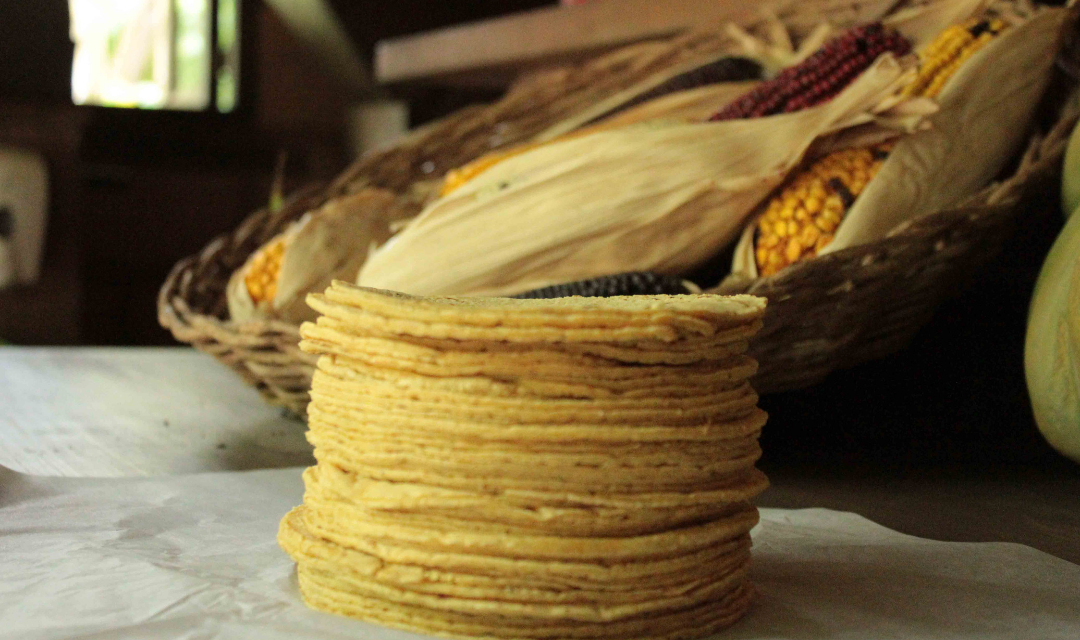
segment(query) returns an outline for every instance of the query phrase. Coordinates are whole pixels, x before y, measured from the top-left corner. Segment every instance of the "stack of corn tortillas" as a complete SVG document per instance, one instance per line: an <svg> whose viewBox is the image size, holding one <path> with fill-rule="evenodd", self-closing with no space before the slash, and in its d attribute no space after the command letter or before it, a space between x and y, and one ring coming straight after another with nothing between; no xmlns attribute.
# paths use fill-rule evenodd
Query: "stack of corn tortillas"
<svg viewBox="0 0 1080 640"><path fill-rule="evenodd" d="M744 354L748 339L760 328L765 302L758 297L701 295L519 300L496 298L419 298L337 283L308 302L323 315L302 327L302 349L321 355L313 383L308 432L319 464L305 471L305 501L282 521L278 541L297 562L301 592L310 606L395 627L443 635L524 638L696 638L733 623L746 611L753 593L747 578L751 528L758 520L751 501L768 483L754 465L760 454L757 438L766 417L747 381L757 364Z"/></svg>

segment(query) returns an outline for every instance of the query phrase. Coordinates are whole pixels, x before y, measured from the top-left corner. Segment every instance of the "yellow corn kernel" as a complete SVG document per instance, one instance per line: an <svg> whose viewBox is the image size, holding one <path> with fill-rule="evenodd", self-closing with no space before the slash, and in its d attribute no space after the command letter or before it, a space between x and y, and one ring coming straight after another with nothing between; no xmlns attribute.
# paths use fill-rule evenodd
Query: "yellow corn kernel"
<svg viewBox="0 0 1080 640"><path fill-rule="evenodd" d="M775 273L785 266L783 253L778 252L770 252L764 267L761 269L763 273Z"/></svg>
<svg viewBox="0 0 1080 640"><path fill-rule="evenodd" d="M799 239L794 237L789 239L787 247L785 251L785 257L788 263L794 263L802 256L803 249L799 242Z"/></svg>
<svg viewBox="0 0 1080 640"><path fill-rule="evenodd" d="M831 234L822 234L817 241L815 245L814 253L820 252L823 249L831 242L834 236Z"/></svg>
<svg viewBox="0 0 1080 640"><path fill-rule="evenodd" d="M789 180L765 207L765 212L758 221L754 253L760 274L764 276L772 275L790 264L813 257L831 240L847 209L880 167L892 146L890 142L869 148L841 150L819 158Z"/></svg>
<svg viewBox="0 0 1080 640"><path fill-rule="evenodd" d="M815 220L815 224L821 231L829 233L833 232L839 226L840 217L830 212Z"/></svg>

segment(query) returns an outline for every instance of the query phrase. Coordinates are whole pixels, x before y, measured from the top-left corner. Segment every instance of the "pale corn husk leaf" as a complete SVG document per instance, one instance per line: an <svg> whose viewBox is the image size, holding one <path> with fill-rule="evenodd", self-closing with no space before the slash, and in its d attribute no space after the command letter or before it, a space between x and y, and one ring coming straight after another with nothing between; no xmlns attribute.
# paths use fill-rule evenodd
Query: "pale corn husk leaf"
<svg viewBox="0 0 1080 640"><path fill-rule="evenodd" d="M480 173L512 156L523 153L538 146L606 130L652 121L650 124L706 121L715 111L716 105L728 103L753 87L757 82L734 82L730 83L717 83L688 90L679 91L664 95L605 117L594 123L584 125L553 140L537 141L494 152L447 174L438 195L447 196ZM472 178L462 178L471 174Z"/></svg>
<svg viewBox="0 0 1080 640"><path fill-rule="evenodd" d="M234 272L227 283L225 293L230 319L240 322L244 322L264 316L249 293L244 278L248 268L246 264Z"/></svg>
<svg viewBox="0 0 1080 640"><path fill-rule="evenodd" d="M793 55L795 51L795 47L787 28L772 9L767 8L762 11L765 18L765 32L774 50L788 56Z"/></svg>
<svg viewBox="0 0 1080 640"><path fill-rule="evenodd" d="M545 130L533 138L532 142L545 142L553 140L578 129L608 113L636 97L683 73L705 65L737 54L737 47L731 41L721 52L698 56L654 74L626 89L618 92L559 122Z"/></svg>
<svg viewBox="0 0 1080 640"><path fill-rule="evenodd" d="M799 44L798 49L794 46L787 28L775 13L767 12L762 36L755 36L737 24L731 23L725 25L725 34L737 44L743 55L756 59L763 65L768 75L773 75L784 68L800 63L824 44L834 33L834 27L827 23L818 24Z"/></svg>
<svg viewBox="0 0 1080 640"><path fill-rule="evenodd" d="M846 215L832 243L824 249L823 254L878 239L904 221L950 207L966 199L992 181L1019 150L1029 130L1034 111L1049 82L1067 11L1063 9L1044 9L1024 23L1001 34L976 53L949 79L939 96L940 112L930 117L932 128L901 139Z"/></svg>
<svg viewBox="0 0 1080 640"><path fill-rule="evenodd" d="M939 110L938 104L932 99L920 97L903 97L899 94L886 98L879 106L880 112L876 114L873 122L847 128L830 135L819 138L814 144L807 157L816 158L831 152L851 148L863 148L897 138L903 135L925 130L931 127L929 117Z"/></svg>
<svg viewBox="0 0 1080 640"><path fill-rule="evenodd" d="M226 295L231 318L237 322L260 318L272 318L298 323L318 316L304 302L308 293L322 291L334 279L351 278L367 257L367 248L374 243L382 243L391 236L391 225L396 221L416 214L418 208L402 203L402 199L385 190L370 188L329 201L318 209L311 211L269 242L286 238L286 247L283 256L276 294L272 301L256 304L248 293L244 278L251 266L254 254L243 267L234 273L227 286Z"/></svg>
<svg viewBox="0 0 1080 640"><path fill-rule="evenodd" d="M628 126L652 120L661 120L671 123L705 122L718 109L717 105L727 104L751 90L759 83L754 81L719 83L673 93L658 97L607 118L588 128L591 132Z"/></svg>
<svg viewBox="0 0 1080 640"><path fill-rule="evenodd" d="M780 182L819 136L872 121L876 106L900 87L910 66L886 54L832 101L804 111L759 119L616 129L556 142L501 162L427 208L405 230L369 257L357 279L361 285L425 295L500 295L622 271L649 270L672 274L684 273L705 261L738 232L746 214Z"/></svg>
<svg viewBox="0 0 1080 640"><path fill-rule="evenodd" d="M800 42L798 47L794 52L791 58L786 61L788 66L796 65L804 61L818 49L822 46L835 34L836 30L833 25L827 23L823 23L818 25Z"/></svg>
<svg viewBox="0 0 1080 640"><path fill-rule="evenodd" d="M744 226L733 254L731 272L723 281L720 286L725 291L732 287L734 282L750 282L760 277L755 254L755 241L756 229L761 213L752 218L749 223Z"/></svg>

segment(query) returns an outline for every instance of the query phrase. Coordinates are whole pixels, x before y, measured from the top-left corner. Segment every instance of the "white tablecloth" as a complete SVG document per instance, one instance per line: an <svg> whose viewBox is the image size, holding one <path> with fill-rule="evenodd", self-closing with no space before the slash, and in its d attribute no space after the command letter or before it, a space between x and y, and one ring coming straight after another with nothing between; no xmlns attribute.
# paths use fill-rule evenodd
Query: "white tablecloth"
<svg viewBox="0 0 1080 640"><path fill-rule="evenodd" d="M0 640L70 639L153 640L403 639L417 636L309 610L299 600L291 561L274 543L278 520L303 497L299 468L147 478L103 479L39 478L0 469ZM747 618L719 636L728 640L891 640L1010 640L1018 638L1075 640L1080 637L1080 566L1020 545L1001 543L949 543L928 541L893 532L856 515L826 510L766 510L754 536L753 579L762 593Z"/></svg>
<svg viewBox="0 0 1080 640"><path fill-rule="evenodd" d="M304 438L305 427L300 421L283 417L281 409L267 404L252 387L211 357L188 348L44 348L0 347L0 464L25 473L74 477L141 476L305 465L311 463L311 448Z"/></svg>

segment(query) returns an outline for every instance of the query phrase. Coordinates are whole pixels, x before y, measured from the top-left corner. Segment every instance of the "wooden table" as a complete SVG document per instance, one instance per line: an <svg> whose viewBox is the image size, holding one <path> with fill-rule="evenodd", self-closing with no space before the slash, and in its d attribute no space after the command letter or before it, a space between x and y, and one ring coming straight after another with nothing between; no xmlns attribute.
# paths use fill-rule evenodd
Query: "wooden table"
<svg viewBox="0 0 1080 640"><path fill-rule="evenodd" d="M302 423L286 418L212 358L183 348L56 349L0 347L0 465L33 474L72 476L133 476L306 465L312 462ZM1080 564L1080 469L1067 463L1040 469L957 469L940 465L894 468L871 464L836 465L823 453L820 464L764 463L773 485L758 501L764 506L791 508L819 507L856 512L895 530L922 537L956 541L1009 541L1021 543Z"/></svg>
<svg viewBox="0 0 1080 640"><path fill-rule="evenodd" d="M1044 471L1030 470L917 469L887 470L856 466L844 469L794 467L765 469L772 484L758 502L763 506L785 508L819 507L854 512L894 530L925 538L948 541L1021 543L1080 565L1080 471L1054 467Z"/></svg>

